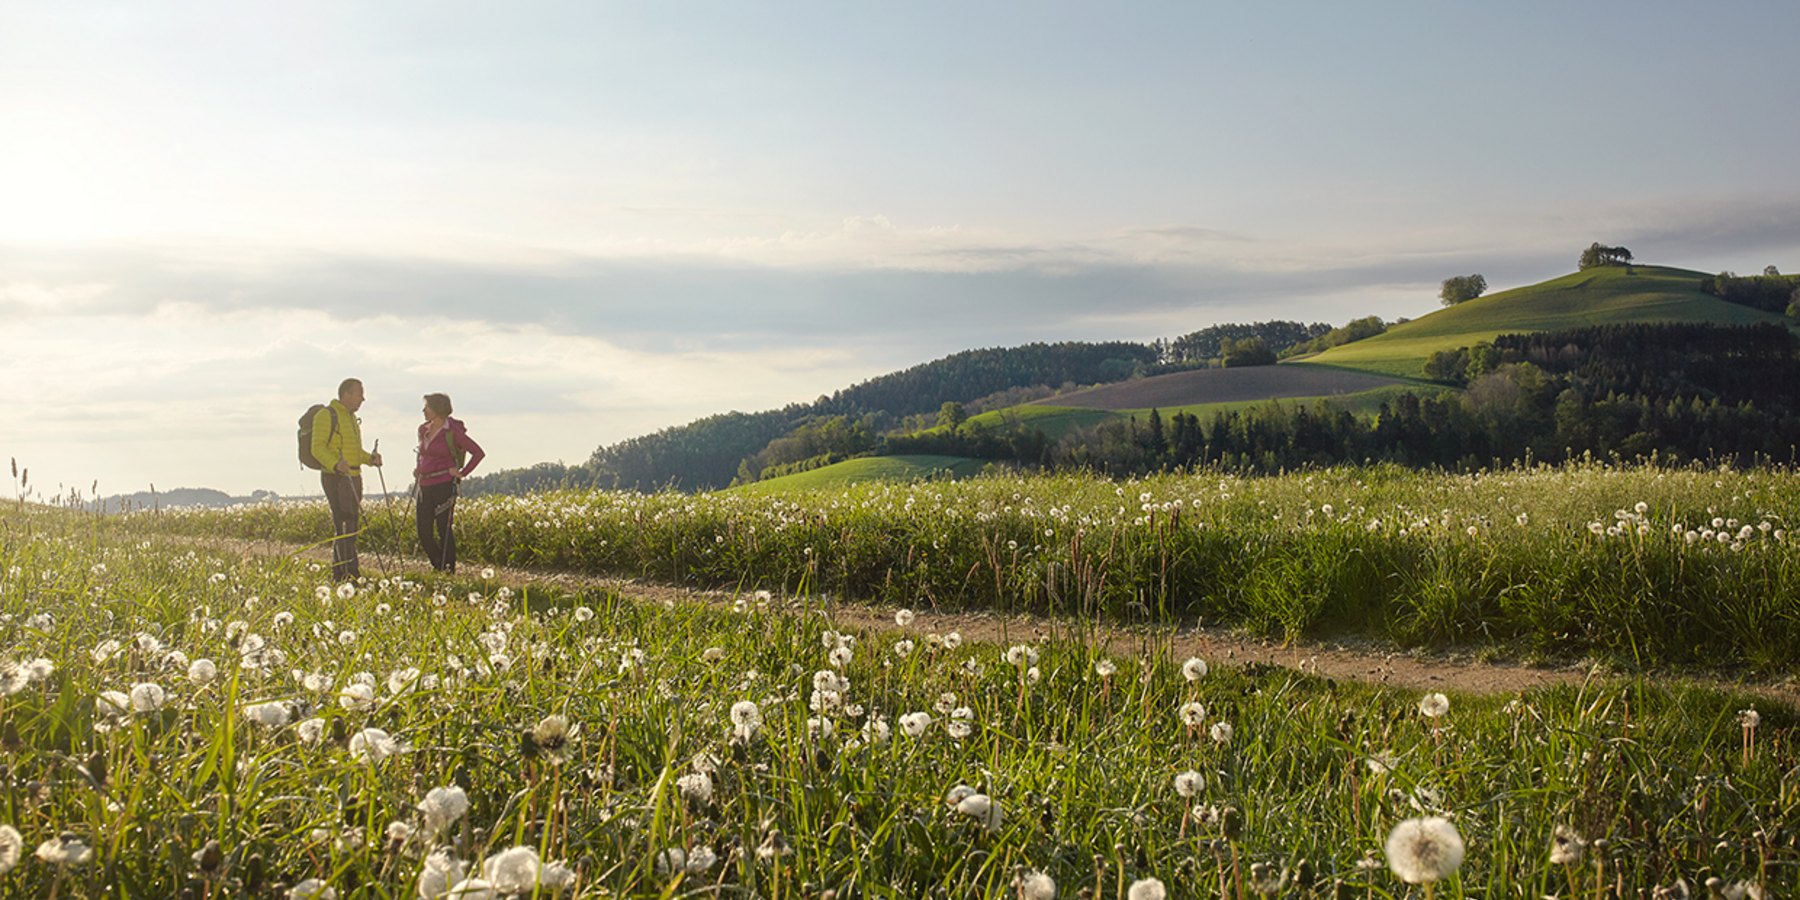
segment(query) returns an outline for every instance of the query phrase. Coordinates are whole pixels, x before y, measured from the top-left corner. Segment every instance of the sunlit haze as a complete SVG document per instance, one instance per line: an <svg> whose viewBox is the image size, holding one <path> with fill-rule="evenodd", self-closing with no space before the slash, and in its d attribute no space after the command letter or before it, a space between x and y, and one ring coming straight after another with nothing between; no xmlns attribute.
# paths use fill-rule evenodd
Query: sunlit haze
<svg viewBox="0 0 1800 900"><path fill-rule="evenodd" d="M586 458L596 447L722 411L771 409L964 349L1042 341L1172 338L1220 322L1428 314L1443 277L1480 272L1495 291L1566 274L1591 241L1628 246L1642 262L1704 270L1800 272L1800 123L1790 110L1800 75L1800 4L1092 3L48 3L0 0L0 335L0 456L18 460L44 496L65 485L107 494L188 486L317 494L317 477L294 460L295 418L349 375L365 380L364 434L389 454L388 486L404 490L422 393L445 391L489 454L485 471Z"/></svg>

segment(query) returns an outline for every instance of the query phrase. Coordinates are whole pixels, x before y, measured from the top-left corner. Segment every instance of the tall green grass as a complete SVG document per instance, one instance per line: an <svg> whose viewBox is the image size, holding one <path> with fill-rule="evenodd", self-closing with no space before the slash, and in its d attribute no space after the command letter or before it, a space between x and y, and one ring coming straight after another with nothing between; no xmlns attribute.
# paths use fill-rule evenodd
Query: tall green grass
<svg viewBox="0 0 1800 900"><path fill-rule="evenodd" d="M1219 668L1193 679L1157 644L1139 658L1110 658L1073 639L1003 647L943 635L928 611L888 632L839 635L822 598L742 595L736 608L643 604L609 593L518 593L481 578L388 579L335 588L321 566L285 558L240 559L64 513L10 507L0 514L0 628L7 662L49 659L49 677L8 684L0 712L0 821L20 831L25 859L0 877L2 896L278 896L309 879L343 897L410 897L433 849L474 864L515 846L564 865L578 896L1018 897L1015 880L1028 870L1049 873L1062 897L1116 897L1134 880L1158 877L1176 898L1250 895L1252 871L1283 881L1274 896L1412 896L1384 865L1383 843L1398 821L1422 815L1449 816L1469 848L1460 869L1436 887L1445 896L1584 896L1718 880L1787 896L1797 885L1794 711L1761 703L1756 728L1743 725L1744 698L1635 681L1560 688L1511 697L1452 697L1442 717L1425 717L1419 696L1270 669ZM433 787L464 789L468 812L434 838L416 807ZM112 716L99 697L150 683L166 692L160 706ZM85 863L58 868L31 853L63 833L93 849ZM945 802L959 784L988 796L1001 815L976 819ZM523 740L549 716L567 717L575 738L557 748ZM1551 862L1551 834L1561 825L1588 842L1579 863ZM379 760L353 753L369 727L391 734L397 751ZM751 738L733 737L733 704L756 703L762 723ZM709 864L690 872L658 866L672 848ZM255 725L248 711L280 703L288 724ZM1205 780L1195 797L1178 795L1173 777L1191 769ZM216 661L218 678L201 684L186 674L198 658ZM933 719L915 738L899 723L921 711ZM1203 705L1197 727L1181 722L1183 703ZM843 678L842 692L824 698L819 685Z"/></svg>
<svg viewBox="0 0 1800 900"><path fill-rule="evenodd" d="M988 608L1082 616L1155 616L1240 624L1282 639L1361 633L1418 646L1489 645L1549 658L1597 657L1633 669L1673 665L1774 675L1800 662L1800 550L1789 530L1800 503L1800 481L1792 472L1607 467L1581 464L1448 476L1389 468L1341 468L1265 478L1242 478L1215 472L1160 476L1123 483L1087 475L992 476L959 483L871 484L775 496L573 493L474 500L458 511L458 542L465 559L657 579L703 587L764 588L942 609ZM292 504L132 518L130 528L289 541L319 540L327 522L321 506ZM365 516L365 547L376 553L406 553L413 543L410 513L387 515L378 507Z"/></svg>

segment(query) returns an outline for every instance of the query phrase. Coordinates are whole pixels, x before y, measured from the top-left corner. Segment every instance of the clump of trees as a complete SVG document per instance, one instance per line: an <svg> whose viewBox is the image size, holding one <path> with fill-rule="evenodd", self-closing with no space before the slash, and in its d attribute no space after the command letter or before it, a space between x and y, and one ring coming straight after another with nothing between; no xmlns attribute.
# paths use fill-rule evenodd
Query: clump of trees
<svg viewBox="0 0 1800 900"><path fill-rule="evenodd" d="M1332 327L1324 323L1303 324L1295 321L1277 320L1247 324L1233 323L1211 326L1158 344L1162 361L1169 364L1191 366L1221 365L1227 355L1225 347L1228 342L1243 342L1258 338L1270 349L1286 348L1325 335Z"/></svg>
<svg viewBox="0 0 1800 900"><path fill-rule="evenodd" d="M1482 274L1473 274L1464 276L1455 276L1442 281L1439 297L1444 306L1453 306L1480 297L1486 290L1488 285Z"/></svg>
<svg viewBox="0 0 1800 900"><path fill-rule="evenodd" d="M1227 338L1222 342L1221 349L1223 366L1228 368L1267 365L1274 365L1277 361L1277 354L1262 337L1251 337L1238 341Z"/></svg>
<svg viewBox="0 0 1800 900"><path fill-rule="evenodd" d="M1292 346L1280 354L1284 358L1304 354L1317 353L1333 347L1374 336L1385 332L1388 327L1379 316L1370 316L1353 320L1320 336L1306 342Z"/></svg>
<svg viewBox="0 0 1800 900"><path fill-rule="evenodd" d="M1633 255L1627 248L1606 246L1596 242L1583 251L1579 259L1579 268L1583 270L1601 266L1629 266L1633 259Z"/></svg>
<svg viewBox="0 0 1800 900"><path fill-rule="evenodd" d="M1781 276L1775 266L1768 266L1763 275L1739 277L1728 271L1702 279L1700 286L1702 291L1729 302L1762 310L1800 317L1800 276Z"/></svg>

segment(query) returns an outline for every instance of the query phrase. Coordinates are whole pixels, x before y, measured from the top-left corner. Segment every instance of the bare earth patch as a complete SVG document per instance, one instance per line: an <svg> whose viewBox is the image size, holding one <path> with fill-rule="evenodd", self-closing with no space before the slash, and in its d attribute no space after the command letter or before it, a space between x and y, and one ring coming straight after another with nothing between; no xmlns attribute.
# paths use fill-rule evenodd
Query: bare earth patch
<svg viewBox="0 0 1800 900"><path fill-rule="evenodd" d="M1322 677L1421 691L1448 691L1469 694L1514 694L1538 688L1618 677L1601 667L1584 664L1532 665L1481 658L1471 652L1435 652L1380 646L1356 638L1341 642L1285 644L1223 628L1194 626L1179 628L1083 622L1038 615L984 611L943 612L915 608L916 620L905 630L894 623L896 608L810 598L777 597L773 602L792 613L825 616L836 628L895 638L956 631L966 640L1000 645L1049 638L1094 642L1122 658L1163 655L1175 661L1197 656L1216 666L1268 665ZM560 571L495 567L495 582L516 588L541 584L565 590L606 590L640 602L668 605L694 603L727 608L743 595L733 592L696 589L673 584ZM1792 674L1778 681L1734 682L1712 677L1665 677L1664 682L1750 693L1800 709L1800 677ZM243 540L179 538L175 539L244 557L290 556L329 563L329 548ZM424 559L365 553L362 558L365 577L416 576L430 572ZM468 575L477 568L466 565L459 574Z"/></svg>

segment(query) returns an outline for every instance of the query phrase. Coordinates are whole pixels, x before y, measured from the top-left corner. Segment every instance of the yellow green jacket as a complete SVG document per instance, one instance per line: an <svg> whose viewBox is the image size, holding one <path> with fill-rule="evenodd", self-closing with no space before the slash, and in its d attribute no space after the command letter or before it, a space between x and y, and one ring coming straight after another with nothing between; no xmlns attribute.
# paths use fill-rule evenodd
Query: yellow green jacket
<svg viewBox="0 0 1800 900"><path fill-rule="evenodd" d="M314 420L311 438L312 453L325 473L334 473L337 464L341 459L349 464L351 477L360 475L360 466L370 459L370 454L362 450L359 424L355 416L339 400L332 400L327 409L321 409ZM334 432L332 427L332 413L336 412L337 426Z"/></svg>

